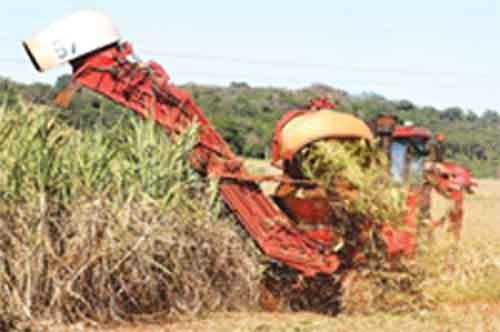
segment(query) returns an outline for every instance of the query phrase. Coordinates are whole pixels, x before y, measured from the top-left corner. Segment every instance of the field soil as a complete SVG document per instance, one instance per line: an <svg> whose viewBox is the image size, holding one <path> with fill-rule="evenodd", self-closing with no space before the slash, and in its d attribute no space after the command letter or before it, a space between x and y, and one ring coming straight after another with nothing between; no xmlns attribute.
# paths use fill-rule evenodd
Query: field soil
<svg viewBox="0 0 500 332"><path fill-rule="evenodd" d="M459 305L445 306L437 312L425 312L408 315L388 315L380 314L365 316L352 316L342 315L335 317L331 317L308 313L250 313L214 314L202 319L184 321L168 324L144 325L131 325L112 328L100 329L85 328L83 325L54 330L54 332L72 331L93 332L240 332L326 332L332 331L347 332L383 331L387 332L454 331L484 331L491 332L500 331L500 302L496 304L488 304L474 303L467 305Z"/></svg>

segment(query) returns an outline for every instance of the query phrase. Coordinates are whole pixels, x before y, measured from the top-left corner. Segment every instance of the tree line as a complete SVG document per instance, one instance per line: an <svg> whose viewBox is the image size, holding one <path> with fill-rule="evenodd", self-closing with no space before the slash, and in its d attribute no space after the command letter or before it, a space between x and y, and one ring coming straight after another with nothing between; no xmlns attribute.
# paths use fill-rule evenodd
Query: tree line
<svg viewBox="0 0 500 332"><path fill-rule="evenodd" d="M431 106L418 106L408 100L391 100L373 93L366 93L359 95L351 95L344 91L322 84L315 84L305 88L295 90L267 87L252 87L243 82L234 82L225 87L190 84L181 86L192 94L196 101L237 154L252 158L269 158L274 126L281 116L289 110L302 108L312 99L320 96L329 98L337 103L337 110L354 114L366 120L374 119L378 115L384 113L396 115L404 121L411 121L419 126L426 127L436 133L442 133L445 137L445 150L446 158L453 160L471 169L476 177L500 177L500 114L494 110L486 110L480 114L457 107L453 107L440 110ZM14 107L23 101L38 104L49 104L59 89L68 81L68 76L61 76L54 85L38 83L28 85L16 83L5 79L0 80L0 102L10 107ZM84 130L96 121L111 121L126 114L120 107L90 92L84 91L77 95L70 108L74 111L84 112L86 120L82 122L82 116L74 117L68 112L67 121L79 121L72 124Z"/></svg>

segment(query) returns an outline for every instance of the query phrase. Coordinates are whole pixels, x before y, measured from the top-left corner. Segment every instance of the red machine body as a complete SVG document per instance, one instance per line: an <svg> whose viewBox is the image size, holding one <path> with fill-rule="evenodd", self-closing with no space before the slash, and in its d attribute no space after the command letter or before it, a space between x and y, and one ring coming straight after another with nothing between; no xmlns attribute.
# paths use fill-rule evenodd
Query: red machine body
<svg viewBox="0 0 500 332"><path fill-rule="evenodd" d="M473 193L477 183L473 181L470 171L451 162L443 162L439 163L431 163L426 167L427 178L433 188L441 195L451 201L452 205L447 217L449 221L449 231L454 234L456 240L460 239L463 223L463 214L464 192ZM445 224L446 217L431 221L435 227Z"/></svg>
<svg viewBox="0 0 500 332"><path fill-rule="evenodd" d="M230 149L228 145L218 133L195 103L190 94L170 84L169 77L163 69L155 62L143 63L130 60L133 53L131 44L119 44L72 62L74 73L70 84L55 101L63 106L68 104L78 87L82 86L92 90L136 112L143 117L152 118L170 135L174 137L196 122L200 125L199 142L192 153L191 162L196 169L209 175L221 178L220 193L223 199L241 223L265 254L298 270L308 277L321 273L331 273L337 270L340 264L338 257L331 252L331 248L327 247L322 242L304 236L289 217L283 212L262 192L254 178L244 168L241 161Z"/></svg>

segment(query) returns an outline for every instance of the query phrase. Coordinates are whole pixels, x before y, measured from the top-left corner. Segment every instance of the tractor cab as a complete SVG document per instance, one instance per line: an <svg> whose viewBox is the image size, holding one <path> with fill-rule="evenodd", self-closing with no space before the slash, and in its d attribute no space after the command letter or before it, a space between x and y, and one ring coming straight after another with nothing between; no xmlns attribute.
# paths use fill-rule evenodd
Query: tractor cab
<svg viewBox="0 0 500 332"><path fill-rule="evenodd" d="M473 188L478 185L472 180L470 171L451 162L443 161L443 143L444 137L441 133L434 136L428 129L415 126L411 123L403 123L394 115L382 114L372 124L372 129L380 141L381 147L385 149L390 159L390 171L394 181L409 185L407 204L408 208L408 215L419 215L421 219L430 222L435 227L441 225L445 219L449 219L449 230L459 239L461 231L463 218L463 192L473 193ZM431 193L432 189L449 200L452 205L447 216L434 221L431 215Z"/></svg>
<svg viewBox="0 0 500 332"><path fill-rule="evenodd" d="M378 117L375 124L375 133L381 139L380 143L382 147L387 153L391 161L390 168L391 175L396 182L416 184L422 183L424 178L425 165L425 161L429 153L428 144L433 134L427 129L414 126L411 122L401 123L397 117L385 114Z"/></svg>

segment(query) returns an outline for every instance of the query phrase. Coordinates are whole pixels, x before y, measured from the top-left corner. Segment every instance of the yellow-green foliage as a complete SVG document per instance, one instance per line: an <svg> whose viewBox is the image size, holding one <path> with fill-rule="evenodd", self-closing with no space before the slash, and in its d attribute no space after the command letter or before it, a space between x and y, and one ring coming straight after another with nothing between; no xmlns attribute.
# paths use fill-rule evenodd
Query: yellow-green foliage
<svg viewBox="0 0 500 332"><path fill-rule="evenodd" d="M80 131L67 124L60 116L61 111L41 108L24 109L20 112L5 111L0 117L0 193L4 199L10 200L17 199L31 201L51 199L61 203L67 203L84 193L105 193L113 196L114 200L124 201L130 198L145 195L168 203L177 197L174 192L181 185L187 187L200 185L200 178L189 167L186 157L196 142L195 127L188 133L179 137L176 144L171 144L165 135L155 128L154 123L134 118L123 120L112 126L102 126L98 124L90 130Z"/></svg>
<svg viewBox="0 0 500 332"><path fill-rule="evenodd" d="M96 121L93 127L81 131L65 121L63 111L47 108L37 107L18 110L4 109L0 110L0 331L12 328L15 322L49 320L68 322L92 320L107 323L118 321L165 319L183 315L247 307L255 303L260 273L256 253L218 212L221 205L217 198L217 189L192 170L187 159L196 141L196 127L172 142L150 122L125 118L111 126Z"/></svg>
<svg viewBox="0 0 500 332"><path fill-rule="evenodd" d="M363 140L328 140L316 142L302 152L302 168L305 176L320 184L325 189L333 204L340 200L340 204L336 204L350 213L362 214L371 220L377 222L391 222L396 223L400 221L405 209L405 198L404 191L399 187L391 182L388 170L388 159L384 152L373 147ZM346 188L353 195L345 195ZM347 182L348 188L342 184Z"/></svg>

